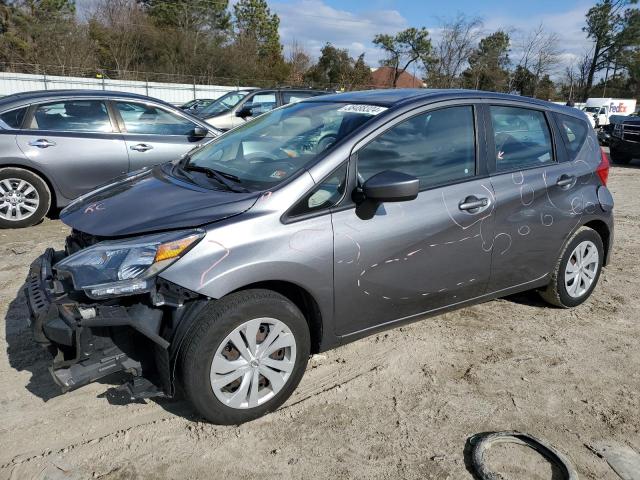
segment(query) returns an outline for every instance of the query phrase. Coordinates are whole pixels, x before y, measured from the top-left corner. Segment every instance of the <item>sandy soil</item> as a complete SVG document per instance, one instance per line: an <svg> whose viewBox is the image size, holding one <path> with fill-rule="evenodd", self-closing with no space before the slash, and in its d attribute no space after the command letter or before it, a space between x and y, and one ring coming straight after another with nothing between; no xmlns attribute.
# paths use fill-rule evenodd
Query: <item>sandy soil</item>
<svg viewBox="0 0 640 480"><path fill-rule="evenodd" d="M625 168L613 167L609 181L617 202L616 242L613 263L606 269L591 300L572 311L549 308L531 294L481 304L390 331L315 357L296 393L282 409L264 418L238 427L218 427L201 422L183 401L165 401L120 405L104 393L112 386L98 383L60 397L47 372L47 355L32 343L26 321L27 308L20 290L30 262L49 245L61 246L67 230L60 222L49 220L28 230L0 232L0 318L5 318L6 349L0 355L0 479L122 479L287 478L471 479L464 450L469 437L477 432L516 429L544 438L570 457L583 479L614 480L619 477L587 447L598 440L618 441L640 451L640 320L640 164ZM493 465L517 480L556 478L548 465L520 447L500 446L489 456Z"/></svg>

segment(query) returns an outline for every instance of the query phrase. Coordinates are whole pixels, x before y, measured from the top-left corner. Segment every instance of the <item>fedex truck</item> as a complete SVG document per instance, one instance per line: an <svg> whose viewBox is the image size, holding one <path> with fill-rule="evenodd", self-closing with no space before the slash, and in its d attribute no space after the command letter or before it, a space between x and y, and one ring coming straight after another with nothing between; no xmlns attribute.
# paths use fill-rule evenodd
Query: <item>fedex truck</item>
<svg viewBox="0 0 640 480"><path fill-rule="evenodd" d="M583 110L587 115L591 123L594 128L599 128L609 124L609 117L612 115L630 115L634 113L636 108L636 99L630 99L596 98L588 98Z"/></svg>

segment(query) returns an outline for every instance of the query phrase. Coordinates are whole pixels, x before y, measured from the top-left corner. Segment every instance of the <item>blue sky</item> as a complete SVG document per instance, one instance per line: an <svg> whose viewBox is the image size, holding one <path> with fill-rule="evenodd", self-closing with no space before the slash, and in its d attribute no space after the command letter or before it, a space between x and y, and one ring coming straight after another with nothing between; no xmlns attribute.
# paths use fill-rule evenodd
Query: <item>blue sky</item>
<svg viewBox="0 0 640 480"><path fill-rule="evenodd" d="M542 24L547 31L556 33L559 37L563 63L558 69L558 74L588 48L590 44L581 29L584 23L585 13L596 1L566 0L533 0L529 1L479 0L442 1L424 0L278 0L269 2L270 8L281 17L280 34L285 47L296 41L315 57L324 43L328 41L341 48L348 48L352 56L364 53L369 65L377 65L382 53L370 42L376 33L393 33L410 26L427 27L435 40L438 36L438 27L443 19L451 19L459 13L480 17L484 22L483 32L490 33L498 29L505 29L510 32L514 42L512 57L517 60L517 38Z"/></svg>

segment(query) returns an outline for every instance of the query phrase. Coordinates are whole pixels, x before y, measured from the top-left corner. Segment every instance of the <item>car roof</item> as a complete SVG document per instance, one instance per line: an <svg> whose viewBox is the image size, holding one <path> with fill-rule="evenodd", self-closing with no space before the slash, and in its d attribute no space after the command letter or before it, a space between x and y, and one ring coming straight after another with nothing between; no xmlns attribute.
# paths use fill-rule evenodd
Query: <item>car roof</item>
<svg viewBox="0 0 640 480"><path fill-rule="evenodd" d="M106 98L116 96L120 98L128 98L147 101L151 100L155 102L170 106L171 104L162 100L155 98L135 93L109 90L75 89L61 89L57 90L43 90L23 92L6 96L0 99L0 109L15 107L38 101L55 100L56 98L81 97L87 97Z"/></svg>
<svg viewBox="0 0 640 480"><path fill-rule="evenodd" d="M392 108L407 105L414 102L433 101L440 101L454 99L480 99L513 101L519 103L528 103L584 119L584 113L574 108L556 104L542 100L517 95L476 90L456 89L409 89L400 89L388 89L355 91L310 98L303 101L308 102L329 102L333 101L340 102L378 105Z"/></svg>
<svg viewBox="0 0 640 480"><path fill-rule="evenodd" d="M273 91L284 92L289 91L302 92L306 91L316 93L334 93L331 91L323 90L319 89L315 89L302 87L276 87L274 88L263 88L250 90L251 93L269 92Z"/></svg>

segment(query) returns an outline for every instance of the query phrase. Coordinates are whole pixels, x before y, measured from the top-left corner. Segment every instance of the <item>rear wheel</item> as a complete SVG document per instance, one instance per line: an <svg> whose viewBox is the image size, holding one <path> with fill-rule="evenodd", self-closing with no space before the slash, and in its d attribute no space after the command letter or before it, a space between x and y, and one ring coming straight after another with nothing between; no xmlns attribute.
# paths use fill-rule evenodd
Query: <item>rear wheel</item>
<svg viewBox="0 0 640 480"><path fill-rule="evenodd" d="M565 308L575 307L581 304L590 296L598 281L601 272L604 256L604 250L602 240L598 233L587 227L582 227L567 243L556 264L549 284L545 290L541 292L542 298L554 305Z"/></svg>
<svg viewBox="0 0 640 480"><path fill-rule="evenodd" d="M304 374L310 351L310 340L307 322L298 308L282 295L266 290L248 290L232 294L213 303L203 311L183 353L181 361L181 376L186 396L202 416L215 424L238 424L255 419L279 407L293 392Z"/></svg>
<svg viewBox="0 0 640 480"><path fill-rule="evenodd" d="M632 160L631 156L616 149L611 148L610 151L610 156L613 163L620 164L627 164Z"/></svg>
<svg viewBox="0 0 640 480"><path fill-rule="evenodd" d="M8 167L0 169L0 228L21 228L31 226L41 221L49 210L51 202L51 193L46 183L39 176L32 172L21 168Z"/></svg>

